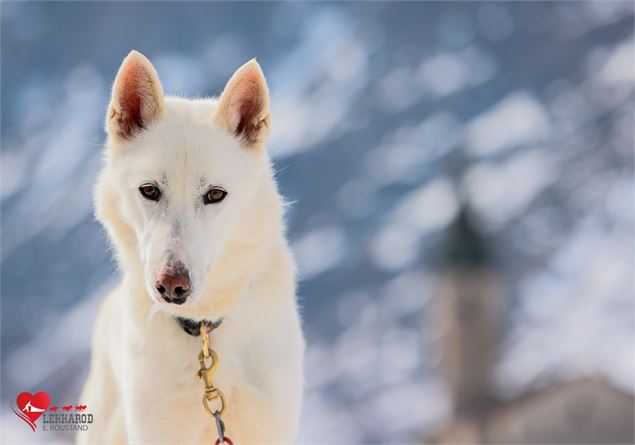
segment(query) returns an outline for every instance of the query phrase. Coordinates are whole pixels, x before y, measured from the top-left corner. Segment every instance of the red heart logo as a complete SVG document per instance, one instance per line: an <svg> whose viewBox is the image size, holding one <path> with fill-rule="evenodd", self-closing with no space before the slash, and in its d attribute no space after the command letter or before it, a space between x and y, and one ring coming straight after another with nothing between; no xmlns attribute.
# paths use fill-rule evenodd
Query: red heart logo
<svg viewBox="0 0 635 445"><path fill-rule="evenodd" d="M48 393L44 392L40 392L34 395L27 392L22 392L17 396L16 401L19 411L14 411L17 415L28 423L31 428L35 431L35 422L48 408L50 404L50 397Z"/></svg>

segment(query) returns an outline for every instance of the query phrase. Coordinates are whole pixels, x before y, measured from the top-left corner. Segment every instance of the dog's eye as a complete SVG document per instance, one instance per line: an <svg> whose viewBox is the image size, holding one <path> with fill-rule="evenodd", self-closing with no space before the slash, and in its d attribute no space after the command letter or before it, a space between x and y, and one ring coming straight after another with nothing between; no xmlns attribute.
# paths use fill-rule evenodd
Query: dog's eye
<svg viewBox="0 0 635 445"><path fill-rule="evenodd" d="M218 203L224 200L227 195L226 191L220 188L215 187L209 190L204 196L204 202L207 206L207 204L213 204Z"/></svg>
<svg viewBox="0 0 635 445"><path fill-rule="evenodd" d="M161 193L159 189L155 186L150 184L145 184L147 185L142 185L139 189L140 192L143 197L149 200L156 201L160 200Z"/></svg>

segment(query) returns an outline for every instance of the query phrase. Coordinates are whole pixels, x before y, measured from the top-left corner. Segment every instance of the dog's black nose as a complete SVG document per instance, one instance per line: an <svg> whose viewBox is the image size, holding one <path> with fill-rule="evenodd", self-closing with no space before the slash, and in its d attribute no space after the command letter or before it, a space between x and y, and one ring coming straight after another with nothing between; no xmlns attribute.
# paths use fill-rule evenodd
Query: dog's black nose
<svg viewBox="0 0 635 445"><path fill-rule="evenodd" d="M179 305L185 302L190 292L190 280L189 275L184 268L166 268L160 273L155 282L155 287L159 293L166 302Z"/></svg>

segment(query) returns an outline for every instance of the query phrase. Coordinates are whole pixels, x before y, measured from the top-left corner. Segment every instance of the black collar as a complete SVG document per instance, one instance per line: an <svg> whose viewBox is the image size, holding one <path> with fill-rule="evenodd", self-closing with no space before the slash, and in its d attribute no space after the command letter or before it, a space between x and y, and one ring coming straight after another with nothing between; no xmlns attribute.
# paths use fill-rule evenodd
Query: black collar
<svg viewBox="0 0 635 445"><path fill-rule="evenodd" d="M188 334L192 336L200 336L200 327L202 323L206 324L208 328L208 332L215 329L220 326L223 320L224 319L220 318L214 321L207 320L197 321L187 318L180 317L176 317L175 319L182 329Z"/></svg>

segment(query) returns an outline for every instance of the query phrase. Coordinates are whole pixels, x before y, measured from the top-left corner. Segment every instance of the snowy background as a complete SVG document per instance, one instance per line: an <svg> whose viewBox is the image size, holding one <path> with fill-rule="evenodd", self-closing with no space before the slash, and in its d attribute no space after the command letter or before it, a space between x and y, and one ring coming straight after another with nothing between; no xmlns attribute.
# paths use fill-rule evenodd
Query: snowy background
<svg viewBox="0 0 635 445"><path fill-rule="evenodd" d="M103 119L112 80L123 57L134 47L148 56L156 66L166 92L185 95L217 95L235 68L255 56L264 68L272 93L272 150L283 194L294 203L288 214L291 240L301 271L300 295L307 338L307 395L300 437L302 443L411 443L434 432L450 413L448 393L439 372L438 332L428 326L426 316L435 293L435 265L441 235L458 210L451 175L465 190L497 258L508 301L497 383L502 398L513 395L543 379L600 373L625 390L633 393L634 271L633 121L634 77L633 2L601 1L596 2L330 3L1 3L2 133L1 169L2 423L5 442L66 441L68 437L32 433L8 408L20 391L46 390L59 403L75 403L88 367L90 330L99 301L116 279L105 235L92 216L91 192L100 164Z"/></svg>

